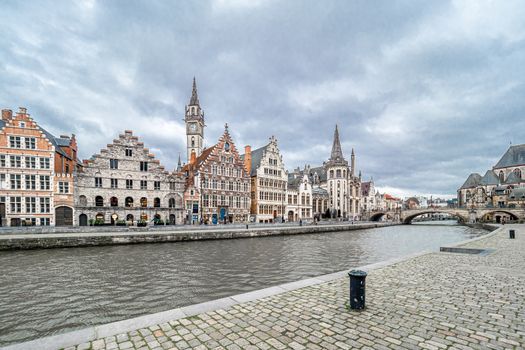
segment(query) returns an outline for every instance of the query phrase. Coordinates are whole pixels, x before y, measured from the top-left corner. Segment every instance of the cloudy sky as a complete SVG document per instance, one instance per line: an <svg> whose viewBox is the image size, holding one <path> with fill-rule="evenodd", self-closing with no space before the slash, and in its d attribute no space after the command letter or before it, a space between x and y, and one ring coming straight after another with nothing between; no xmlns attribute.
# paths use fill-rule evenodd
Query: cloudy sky
<svg viewBox="0 0 525 350"><path fill-rule="evenodd" d="M168 168L174 168L179 151L185 155L184 105L189 101L192 77L196 76L201 104L207 116L206 143L212 145L228 123L238 146L261 147L272 134L277 137L288 168L319 164L329 156L335 123L339 124L345 155L355 148L358 166L366 180L373 176L377 186L397 195L426 194L453 194L471 172L485 172L513 144L525 143L525 86L525 3L517 1L269 1L255 0L179 1L2 1L0 5L0 107L26 106L35 119L55 134L76 133L82 158L88 158L126 129L132 129Z"/></svg>

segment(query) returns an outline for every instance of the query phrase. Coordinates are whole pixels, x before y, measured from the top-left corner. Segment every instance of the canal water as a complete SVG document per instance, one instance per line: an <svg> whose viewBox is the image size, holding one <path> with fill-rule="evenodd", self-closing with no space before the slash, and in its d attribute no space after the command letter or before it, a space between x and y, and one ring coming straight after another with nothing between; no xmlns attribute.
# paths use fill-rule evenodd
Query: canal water
<svg viewBox="0 0 525 350"><path fill-rule="evenodd" d="M22 251L0 252L0 346L138 316L211 300L219 298L381 261L429 249L438 250L440 246L478 236L487 232L462 226L435 222L431 225L425 223L333 233L207 241Z"/></svg>

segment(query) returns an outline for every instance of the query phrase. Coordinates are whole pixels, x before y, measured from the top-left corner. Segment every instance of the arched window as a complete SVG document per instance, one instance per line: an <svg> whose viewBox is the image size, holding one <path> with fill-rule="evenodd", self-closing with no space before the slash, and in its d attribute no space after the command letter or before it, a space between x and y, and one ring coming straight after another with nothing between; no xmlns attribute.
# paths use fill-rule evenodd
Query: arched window
<svg viewBox="0 0 525 350"><path fill-rule="evenodd" d="M140 200L140 203L141 207L147 207L148 203L147 199L146 197L142 197Z"/></svg>
<svg viewBox="0 0 525 350"><path fill-rule="evenodd" d="M156 197L155 199L154 197L154 207L160 207L160 202L161 204L160 198Z"/></svg>
<svg viewBox="0 0 525 350"><path fill-rule="evenodd" d="M117 197L111 197L110 200L110 206L115 207L119 206L118 205L118 201Z"/></svg>
<svg viewBox="0 0 525 350"><path fill-rule="evenodd" d="M191 141L191 147L195 147L195 137L192 136Z"/></svg>
<svg viewBox="0 0 525 350"><path fill-rule="evenodd" d="M310 196L308 193L306 196L306 205L310 205Z"/></svg>
<svg viewBox="0 0 525 350"><path fill-rule="evenodd" d="M125 206L128 207L133 207L133 198L131 197L126 197L125 200Z"/></svg>
<svg viewBox="0 0 525 350"><path fill-rule="evenodd" d="M334 171L332 170L331 169L329 175L330 173L330 178L333 178L334 176Z"/></svg>
<svg viewBox="0 0 525 350"><path fill-rule="evenodd" d="M503 171L500 171L499 174L499 179L502 184L504 181L504 175Z"/></svg>
<svg viewBox="0 0 525 350"><path fill-rule="evenodd" d="M521 170L519 168L515 168L517 169L514 169L514 173L520 180L521 178Z"/></svg>
<svg viewBox="0 0 525 350"><path fill-rule="evenodd" d="M87 206L87 200L86 196L82 195L80 196L79 197L79 205L82 206Z"/></svg>
<svg viewBox="0 0 525 350"><path fill-rule="evenodd" d="M170 208L174 208L175 207L175 203L176 203L174 198L170 198L169 201L169 206Z"/></svg>
<svg viewBox="0 0 525 350"><path fill-rule="evenodd" d="M95 206L102 207L104 203L103 202L103 197L101 196L96 196L95 199Z"/></svg>
<svg viewBox="0 0 525 350"><path fill-rule="evenodd" d="M341 171L342 170L338 169L336 171L336 177L340 178L341 176Z"/></svg>
<svg viewBox="0 0 525 350"><path fill-rule="evenodd" d="M304 192L301 196L301 204L304 205L305 205L305 196Z"/></svg>

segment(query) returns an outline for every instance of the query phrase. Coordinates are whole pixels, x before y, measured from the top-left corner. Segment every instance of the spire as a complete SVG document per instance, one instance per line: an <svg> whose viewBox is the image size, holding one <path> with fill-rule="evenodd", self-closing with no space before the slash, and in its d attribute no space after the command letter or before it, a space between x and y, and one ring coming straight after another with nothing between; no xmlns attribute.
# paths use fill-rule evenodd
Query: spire
<svg viewBox="0 0 525 350"><path fill-rule="evenodd" d="M192 95L189 104L190 106L195 105L200 105L197 92L196 81L194 76L193 80Z"/></svg>
<svg viewBox="0 0 525 350"><path fill-rule="evenodd" d="M333 143L330 160L340 160L340 161L344 159L341 147L339 136L338 128L337 123L335 129L334 134L334 138Z"/></svg>
<svg viewBox="0 0 525 350"><path fill-rule="evenodd" d="M180 152L179 153L178 157L177 172L180 172L182 169L181 161Z"/></svg>

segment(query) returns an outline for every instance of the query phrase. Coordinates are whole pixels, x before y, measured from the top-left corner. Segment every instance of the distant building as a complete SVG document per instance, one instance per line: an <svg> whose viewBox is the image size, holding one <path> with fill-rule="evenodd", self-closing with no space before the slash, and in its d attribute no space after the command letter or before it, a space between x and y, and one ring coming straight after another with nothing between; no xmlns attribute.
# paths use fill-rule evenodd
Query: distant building
<svg viewBox="0 0 525 350"><path fill-rule="evenodd" d="M311 167L307 164L304 169L297 168L290 174L295 179L300 178L304 175L307 175L313 188L312 192L316 194L316 200L320 198L321 202L315 202L313 205L315 212L319 214L323 208L324 200L324 196L318 196L322 192L319 188L328 193L327 212L322 214L323 217L328 216L334 218L359 219L360 215L361 205L360 206L361 194L361 176L355 176L355 155L352 149L350 165L344 157L340 143L338 127L336 125L330 158L319 167Z"/></svg>
<svg viewBox="0 0 525 350"><path fill-rule="evenodd" d="M420 201L415 197L411 197L405 200L405 208L410 210L413 209L419 209L420 207Z"/></svg>
<svg viewBox="0 0 525 350"><path fill-rule="evenodd" d="M73 193L74 189L73 178L77 168L77 147L75 137L64 136L56 137L41 127L27 112L26 108L21 107L15 115L8 109L2 110L2 117L0 121L0 226L55 226L71 225L73 221Z"/></svg>
<svg viewBox="0 0 525 350"><path fill-rule="evenodd" d="M131 131L127 130L99 153L84 161L83 168L77 175L75 198L76 214L75 223L81 226L92 225L110 225L125 224L129 225L144 224L182 224L184 216L183 201L184 180L180 174L168 172L155 157Z"/></svg>
<svg viewBox="0 0 525 350"><path fill-rule="evenodd" d="M260 223L269 223L277 221L282 221L285 216L286 200L288 177L281 154L279 150L276 137L272 136L266 145L252 151L250 147L246 145L245 154L240 157L244 162L246 170L249 172L251 179L251 206L250 213L253 221Z"/></svg>
<svg viewBox="0 0 525 350"><path fill-rule="evenodd" d="M470 174L464 183L458 190L458 205L471 208L486 207L496 207L521 206L521 203L514 200L510 201L510 196L514 189L517 189L525 186L525 180L523 176L525 169L525 144L511 146L492 169L486 171L482 177L480 174L474 173Z"/></svg>
<svg viewBox="0 0 525 350"><path fill-rule="evenodd" d="M288 177L287 204L286 209L289 222L290 221L309 220L313 218L312 193L313 190L311 182L309 178L305 173L301 174L291 173Z"/></svg>

